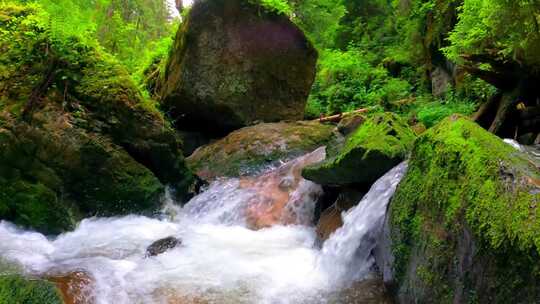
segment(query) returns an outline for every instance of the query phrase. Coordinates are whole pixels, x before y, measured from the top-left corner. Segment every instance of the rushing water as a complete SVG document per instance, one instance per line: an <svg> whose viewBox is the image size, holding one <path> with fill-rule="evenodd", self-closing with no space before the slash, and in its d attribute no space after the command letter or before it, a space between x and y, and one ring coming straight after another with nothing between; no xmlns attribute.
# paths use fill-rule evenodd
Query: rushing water
<svg viewBox="0 0 540 304"><path fill-rule="evenodd" d="M0 255L3 259L20 266L25 274L51 278L81 273L84 278L78 292L78 303L277 303L356 303L332 300L332 296L337 291L365 278L373 265L371 251L375 245L374 240L382 225L387 204L406 168L406 164L401 164L377 181L359 205L344 215L344 226L331 236L320 250L316 245L316 234L311 223L315 201L321 193L321 187L298 177L302 165L319 160L325 151L318 150L311 154L250 180L232 179L217 181L182 208L168 201L162 219L156 219L139 216L129 216L118 218L93 218L83 220L74 231L49 239L39 233L24 231L6 222L0 222ZM182 245L155 257L145 257L145 250L153 241L174 235L182 240ZM250 221L249 216L265 216L270 213L272 221ZM267 202L281 202L286 201L283 208L273 208Z"/></svg>

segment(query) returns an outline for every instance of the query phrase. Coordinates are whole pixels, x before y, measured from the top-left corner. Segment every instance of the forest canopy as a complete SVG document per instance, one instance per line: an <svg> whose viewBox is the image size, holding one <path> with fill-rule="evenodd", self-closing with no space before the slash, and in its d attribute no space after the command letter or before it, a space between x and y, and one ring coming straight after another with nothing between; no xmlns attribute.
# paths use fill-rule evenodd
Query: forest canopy
<svg viewBox="0 0 540 304"><path fill-rule="evenodd" d="M515 89L530 104L535 102L538 94L530 91L528 83L537 78L540 61L540 1L521 0L265 0L247 0L252 4L259 5L266 10L286 15L306 33L319 52L318 71L306 111L307 119L366 107L397 112L430 126L449 114L456 112L469 115L496 95ZM170 9L165 1L149 0L4 0L0 3L23 3L40 7L40 27L45 28L58 40L76 38L82 43L97 47L114 56L139 82L143 82L149 74L163 67L180 20L171 18ZM511 79L521 79L513 85Z"/></svg>

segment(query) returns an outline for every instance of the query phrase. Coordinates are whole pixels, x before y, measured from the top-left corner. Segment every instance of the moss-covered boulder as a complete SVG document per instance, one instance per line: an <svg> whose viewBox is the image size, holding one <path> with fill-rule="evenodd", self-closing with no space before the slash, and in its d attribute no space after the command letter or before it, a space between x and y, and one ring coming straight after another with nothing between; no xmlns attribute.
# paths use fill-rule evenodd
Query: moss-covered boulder
<svg viewBox="0 0 540 304"><path fill-rule="evenodd" d="M329 156L323 163L305 168L302 174L306 179L325 185L371 184L389 170L402 161L410 150L416 137L405 121L396 115L391 113L374 114L364 122L357 130L350 134L344 146L337 154Z"/></svg>
<svg viewBox="0 0 540 304"><path fill-rule="evenodd" d="M62 296L60 292L53 283L36 279L29 279L14 275L0 275L0 304L59 304L63 304Z"/></svg>
<svg viewBox="0 0 540 304"><path fill-rule="evenodd" d="M342 139L335 129L335 126L322 124L315 122L298 122L288 123L282 122L280 123L265 123L240 129L220 140L200 148L186 159L188 166L200 177L207 180L225 176L232 177L249 174L275 164L280 161L286 161L310 152L322 146L334 146Z"/></svg>
<svg viewBox="0 0 540 304"><path fill-rule="evenodd" d="M256 121L267 122L302 119L308 95L315 76L317 52L302 32L286 15L277 13L262 6L257 5L258 1L242 0L201 0L194 3L186 19L179 30L167 65L162 93L162 103L168 113L172 115L179 129L204 131L220 135L250 124Z"/></svg>
<svg viewBox="0 0 540 304"><path fill-rule="evenodd" d="M525 155L466 118L454 116L447 119L418 138L413 149L408 171L391 202L389 221L389 235L395 260L389 264L387 280L394 280L401 303L536 303L540 297L540 171Z"/></svg>
<svg viewBox="0 0 540 304"><path fill-rule="evenodd" d="M181 194L187 191L191 176L184 164L180 141L175 131L156 108L153 102L144 98L125 70L109 55L74 38L53 39L45 21L36 14L37 7L8 4L0 4L0 26L4 29L0 33L0 164L0 218L48 233L56 233L67 229L81 217L96 215L117 215L155 210L159 205L159 199L165 184L170 184Z"/></svg>

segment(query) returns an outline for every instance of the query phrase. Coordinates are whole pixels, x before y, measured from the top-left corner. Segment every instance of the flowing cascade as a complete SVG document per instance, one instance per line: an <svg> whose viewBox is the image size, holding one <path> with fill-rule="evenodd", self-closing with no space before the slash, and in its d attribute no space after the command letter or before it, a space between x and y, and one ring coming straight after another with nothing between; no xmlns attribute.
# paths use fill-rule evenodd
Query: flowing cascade
<svg viewBox="0 0 540 304"><path fill-rule="evenodd" d="M358 205L343 215L343 226L334 233L324 244L319 259L320 267L329 274L329 279L332 284L341 285L360 280L369 275L374 262L372 251L375 247L377 239L381 232L387 211L388 204L394 193L397 186L407 171L407 162L402 162L383 176L373 184L369 191L363 198Z"/></svg>
<svg viewBox="0 0 540 304"><path fill-rule="evenodd" d="M354 280L363 278L372 265L371 252L383 221L387 204L406 168L406 164L401 164L377 181L358 207L345 215L344 226L327 241L321 251L316 245L316 233L312 224L315 204L322 191L322 187L301 178L300 172L305 165L319 161L326 156L322 148L255 177L224 179L212 183L207 190L194 198L184 207L176 206L169 195L166 199L163 217L159 220L135 215L115 218L92 218L83 220L75 230L52 239L35 232L24 231L5 221L0 222L0 267L4 261L16 267L12 271L47 279L56 283L72 300L65 304L192 303L305 304L344 303L337 299ZM179 239L177 244L153 256L147 255L147 248L156 241L171 238Z"/></svg>
<svg viewBox="0 0 540 304"><path fill-rule="evenodd" d="M223 179L212 183L207 190L194 198L184 207L176 206L169 196L165 200L165 214L162 220L133 215L119 218L91 218L83 220L74 231L49 239L41 234L22 230L7 222L0 222L0 267L3 260L16 265L27 275L48 278L61 282L77 282L77 286L70 285L69 289L76 289L76 300L69 304L194 303L320 303L316 296L324 280L324 274L316 271L316 235L311 224L317 197L323 193L320 186L301 178L300 172L305 165L324 159L326 149L322 148L254 177ZM155 241L172 236L182 240L181 245L153 257L147 257L146 248Z"/></svg>

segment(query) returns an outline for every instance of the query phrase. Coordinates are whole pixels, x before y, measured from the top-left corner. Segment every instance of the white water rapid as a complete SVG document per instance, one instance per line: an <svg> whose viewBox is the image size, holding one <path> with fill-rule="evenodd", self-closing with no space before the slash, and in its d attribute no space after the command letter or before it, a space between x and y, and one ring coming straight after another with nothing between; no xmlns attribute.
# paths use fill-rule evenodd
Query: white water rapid
<svg viewBox="0 0 540 304"><path fill-rule="evenodd" d="M384 220L387 204L406 169L406 164L401 164L378 180L359 205L344 215L344 226L331 236L320 250L316 245L316 232L311 223L315 201L321 193L321 187L299 177L299 164L324 158L324 149L315 152L251 180L231 179L217 181L182 208L168 200L164 216L160 219L137 216L113 218L92 218L83 220L74 231L50 239L38 233L22 230L5 221L0 222L0 258L6 262L17 265L24 274L48 278L70 277L71 282L78 281L76 303L118 304L157 303L250 303L273 304L358 303L333 299L337 291L366 276L373 265L371 251ZM145 257L146 248L155 241L169 236L176 236L182 240L182 245L154 257ZM266 204L270 200L279 201L284 198L287 204L280 210ZM266 212L273 215L263 221L250 220L249 216L260 216ZM279 193L274 195L260 189L269 187ZM72 279L76 273L83 279Z"/></svg>

